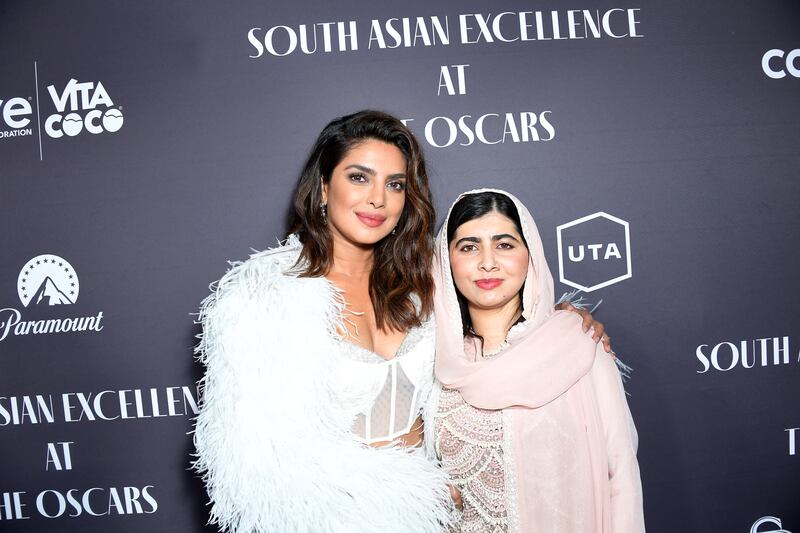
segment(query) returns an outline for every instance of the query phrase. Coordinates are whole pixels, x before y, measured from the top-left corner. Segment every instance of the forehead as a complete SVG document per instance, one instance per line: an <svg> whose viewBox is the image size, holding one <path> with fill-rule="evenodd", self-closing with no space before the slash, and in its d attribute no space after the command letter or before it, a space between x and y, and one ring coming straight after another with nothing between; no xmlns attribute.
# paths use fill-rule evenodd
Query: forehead
<svg viewBox="0 0 800 533"><path fill-rule="evenodd" d="M357 164L370 167L375 170L382 171L389 173L405 172L406 166L405 156L395 145L374 139L367 139L352 146L345 154L338 166L346 166L352 164Z"/></svg>
<svg viewBox="0 0 800 533"><path fill-rule="evenodd" d="M514 223L511 219L500 213L496 212L490 212L482 216L471 220L464 223L456 229L454 236L454 241L466 237L490 238L495 235L502 234L509 234L519 238L521 237Z"/></svg>

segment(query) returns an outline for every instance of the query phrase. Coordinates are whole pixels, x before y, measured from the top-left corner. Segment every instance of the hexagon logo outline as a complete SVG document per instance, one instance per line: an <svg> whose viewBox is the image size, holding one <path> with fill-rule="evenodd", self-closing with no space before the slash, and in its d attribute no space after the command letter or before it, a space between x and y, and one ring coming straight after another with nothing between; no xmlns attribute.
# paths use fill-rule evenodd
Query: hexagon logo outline
<svg viewBox="0 0 800 533"><path fill-rule="evenodd" d="M632 277L631 251L629 223L626 221L602 211L600 211L557 226L557 238L559 270L559 280L566 285L586 292L590 292L616 283ZM625 274L588 287L584 285L566 278L564 272L564 259L562 239L562 230L587 222L596 218L605 218L613 222L620 224L624 229L626 253L626 262L627 270Z"/></svg>

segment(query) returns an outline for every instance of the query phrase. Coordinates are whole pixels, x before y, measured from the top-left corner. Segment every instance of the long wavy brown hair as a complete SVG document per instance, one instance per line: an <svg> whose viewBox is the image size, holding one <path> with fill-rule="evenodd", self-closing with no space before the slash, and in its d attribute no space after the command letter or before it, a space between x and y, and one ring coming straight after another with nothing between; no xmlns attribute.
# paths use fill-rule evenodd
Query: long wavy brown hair
<svg viewBox="0 0 800 533"><path fill-rule="evenodd" d="M400 150L406 160L406 196L404 208L394 235L390 234L374 245L374 260L369 282L370 296L379 328L403 331L418 326L432 312L434 283L430 270L433 253L433 236L435 216L423 154L412 132L397 118L379 111L365 110L333 120L323 129L313 147L296 186L293 215L290 224L290 232L297 234L303 246L297 265L303 277L321 277L329 272L333 263L333 241L327 226L323 223L321 210L322 182L329 183L334 169L352 147L366 140L373 139L392 144Z"/></svg>

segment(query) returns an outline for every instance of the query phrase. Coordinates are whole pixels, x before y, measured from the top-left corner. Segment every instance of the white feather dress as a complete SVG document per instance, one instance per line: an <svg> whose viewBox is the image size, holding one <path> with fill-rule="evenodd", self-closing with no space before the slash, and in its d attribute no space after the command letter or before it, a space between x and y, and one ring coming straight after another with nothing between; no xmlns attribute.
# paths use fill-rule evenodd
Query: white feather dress
<svg viewBox="0 0 800 533"><path fill-rule="evenodd" d="M401 533L440 533L453 516L446 475L419 451L398 447L370 448L353 431L359 411L369 413L364 407L364 390L373 390L371 401L377 400L375 387L353 386L352 360L341 356L343 340L335 335L345 306L341 295L325 278L299 278L289 273L298 256L300 243L292 237L281 247L254 254L249 260L233 265L202 304L200 315L203 331L196 353L207 368L201 384L201 407L193 434L197 457L192 466L203 476L211 502L210 521L229 533ZM422 405L433 383L433 338L425 346L423 371L408 372L416 383L417 405Z"/></svg>

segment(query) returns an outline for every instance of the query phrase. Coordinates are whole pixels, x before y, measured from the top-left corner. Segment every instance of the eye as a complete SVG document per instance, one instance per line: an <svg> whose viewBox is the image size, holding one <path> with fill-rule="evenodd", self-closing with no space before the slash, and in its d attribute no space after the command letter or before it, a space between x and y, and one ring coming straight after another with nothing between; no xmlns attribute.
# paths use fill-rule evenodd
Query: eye
<svg viewBox="0 0 800 533"><path fill-rule="evenodd" d="M463 244L458 250L459 252L466 253L477 251L477 246L474 244Z"/></svg>
<svg viewBox="0 0 800 533"><path fill-rule="evenodd" d="M508 242L502 242L498 243L497 248L504 250L510 250L515 248L515 247L512 243Z"/></svg>
<svg viewBox="0 0 800 533"><path fill-rule="evenodd" d="M406 183L403 181L394 181L387 184L387 187L392 190L397 192L401 192L405 190L406 188Z"/></svg>
<svg viewBox="0 0 800 533"><path fill-rule="evenodd" d="M353 182L356 183L366 183L367 179L365 175L361 173L354 173L348 175L348 179Z"/></svg>

